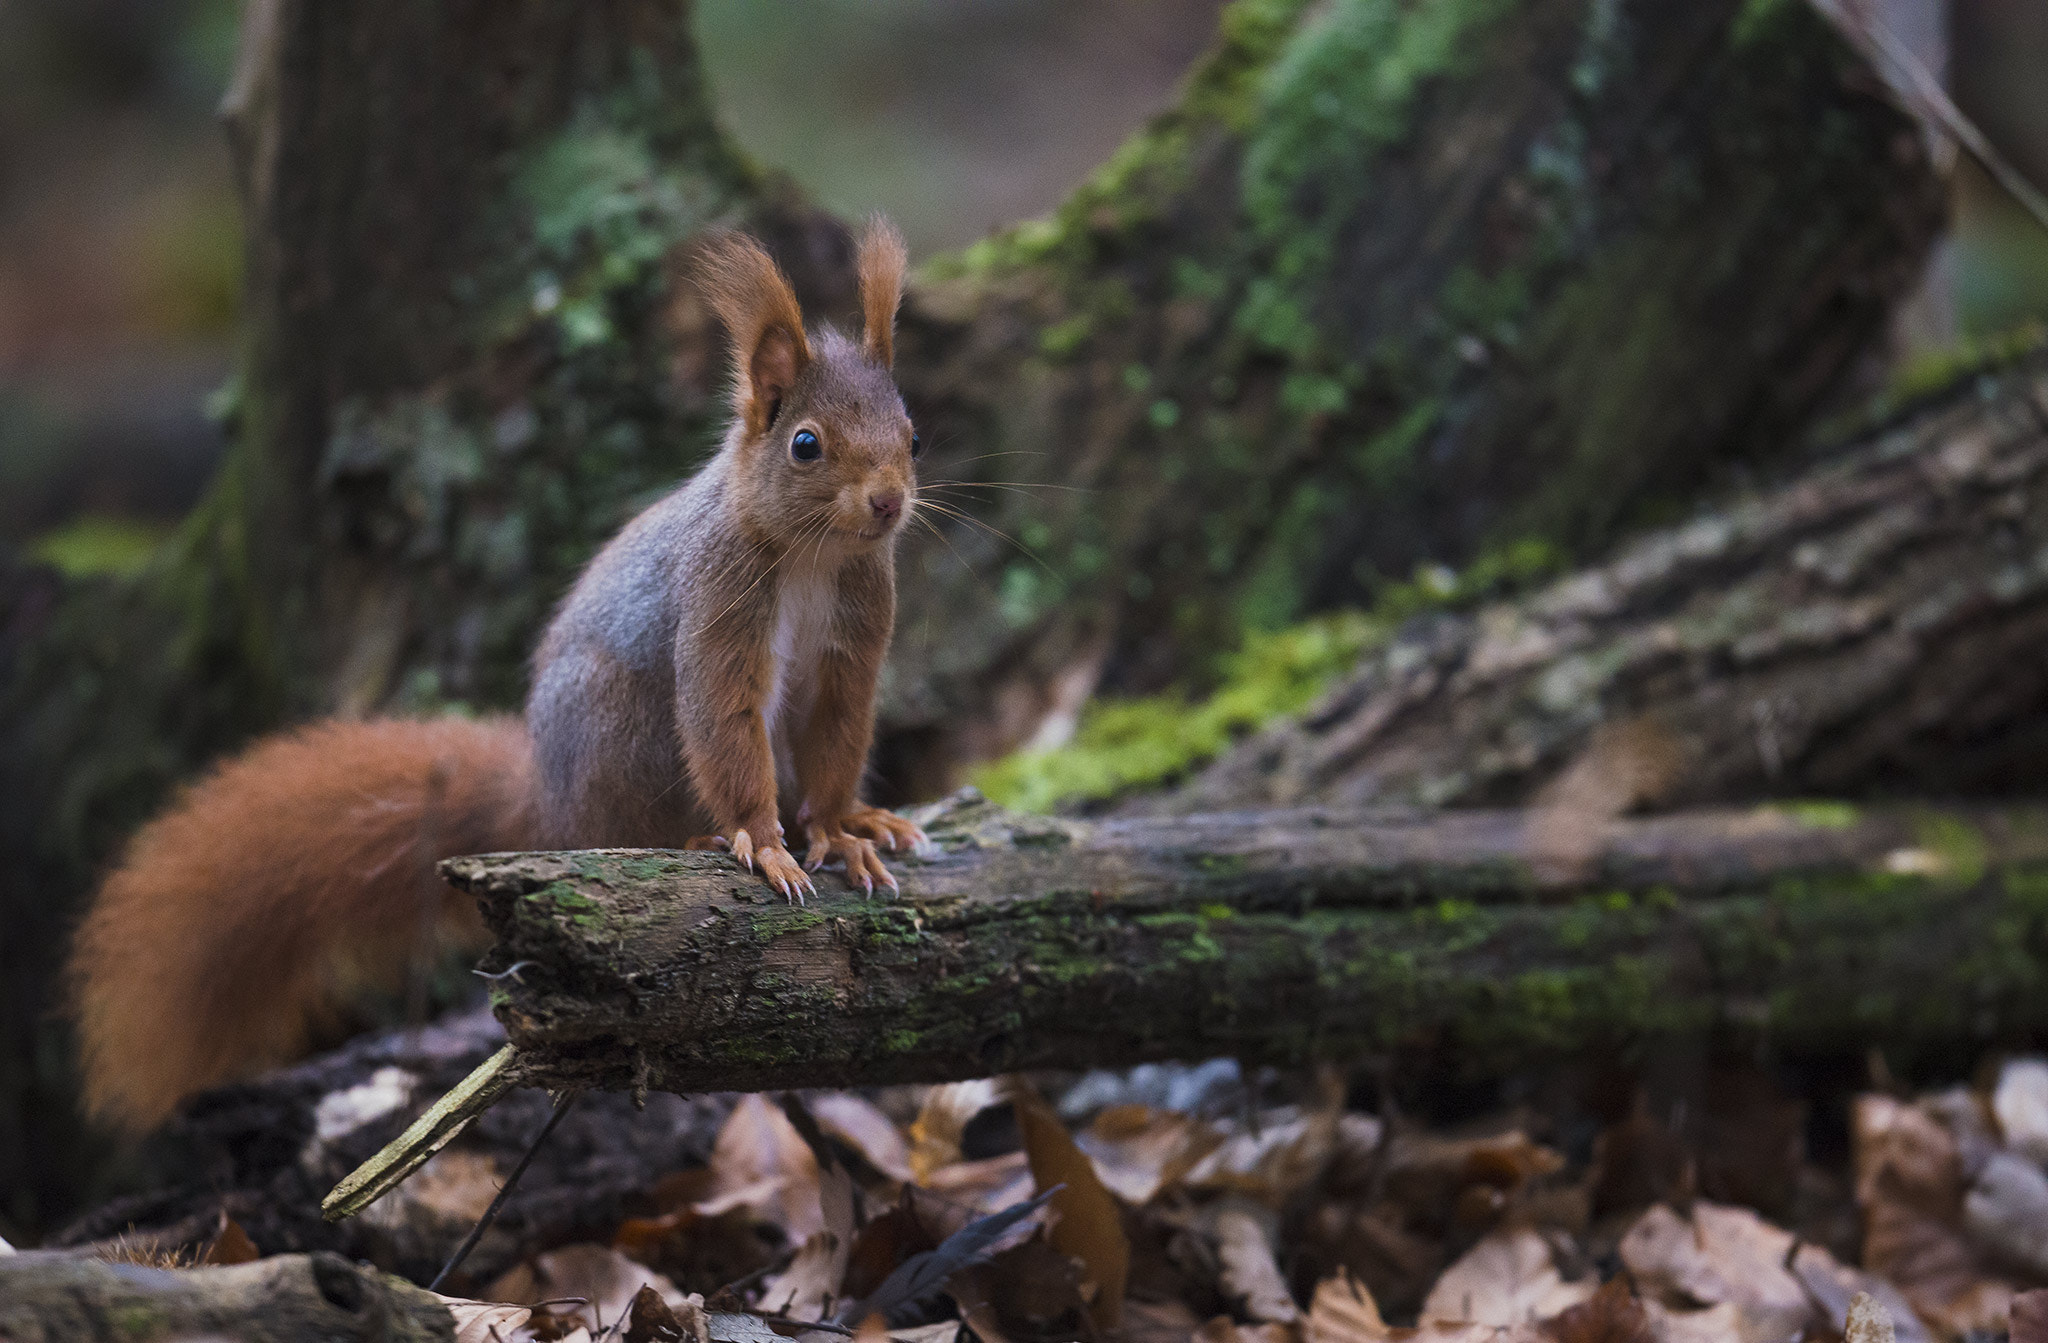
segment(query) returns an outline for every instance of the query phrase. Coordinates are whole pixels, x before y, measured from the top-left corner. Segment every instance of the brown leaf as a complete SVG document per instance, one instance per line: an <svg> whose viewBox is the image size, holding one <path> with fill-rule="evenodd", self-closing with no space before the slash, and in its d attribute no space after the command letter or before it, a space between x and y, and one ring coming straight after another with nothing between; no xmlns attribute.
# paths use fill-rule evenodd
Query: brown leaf
<svg viewBox="0 0 2048 1343"><path fill-rule="evenodd" d="M1390 1334L1370 1293L1341 1268L1337 1275L1323 1280L1316 1288L1306 1320L1306 1343L1385 1343Z"/></svg>
<svg viewBox="0 0 2048 1343"><path fill-rule="evenodd" d="M630 1317L622 1336L624 1343L709 1343L708 1323L699 1297L691 1296L678 1308L672 1308L651 1285L642 1285L629 1306Z"/></svg>
<svg viewBox="0 0 2048 1343"><path fill-rule="evenodd" d="M1657 1343L1645 1308L1635 1297L1624 1277L1617 1276L1584 1301L1570 1307L1546 1323L1543 1330L1556 1343Z"/></svg>
<svg viewBox="0 0 2048 1343"><path fill-rule="evenodd" d="M849 1247L830 1231L818 1231L802 1244L788 1266L765 1280L757 1306L762 1312L805 1321L820 1321L828 1315L843 1276Z"/></svg>
<svg viewBox="0 0 2048 1343"><path fill-rule="evenodd" d="M1853 1320L1856 1301L1868 1299L1885 1312L1894 1325L1888 1323L1884 1343L1935 1343L1924 1324L1918 1319L1910 1303L1895 1286L1881 1278L1841 1263L1819 1245L1803 1244L1792 1257L1790 1269L1813 1301L1819 1304L1827 1316L1830 1329L1845 1334Z"/></svg>
<svg viewBox="0 0 2048 1343"><path fill-rule="evenodd" d="M1539 1233L1526 1228L1493 1233L1479 1242L1443 1274L1421 1308L1424 1321L1480 1324L1500 1328L1544 1321L1585 1300L1596 1290L1593 1282L1565 1282L1557 1270L1550 1246Z"/></svg>
<svg viewBox="0 0 2048 1343"><path fill-rule="evenodd" d="M533 1313L530 1307L441 1296L436 1297L447 1307L453 1321L455 1343L511 1343L518 1331L527 1324Z"/></svg>
<svg viewBox="0 0 2048 1343"><path fill-rule="evenodd" d="M960 1206L963 1222L977 1214L993 1212L1029 1197L1032 1191L1032 1180L1027 1153L1018 1151L974 1162L959 1162L938 1168L921 1184L924 1190Z"/></svg>
<svg viewBox="0 0 2048 1343"><path fill-rule="evenodd" d="M827 1092L808 1097L808 1104L821 1129L854 1150L879 1173L893 1180L908 1182L913 1180L909 1144L893 1122L877 1107L863 1098L846 1092Z"/></svg>
<svg viewBox="0 0 2048 1343"><path fill-rule="evenodd" d="M1192 1336L1196 1343L1299 1343L1299 1327L1271 1323L1241 1324L1225 1316L1219 1316L1203 1324Z"/></svg>
<svg viewBox="0 0 2048 1343"><path fill-rule="evenodd" d="M1637 1211L1659 1202L1685 1202L1694 1194L1695 1169L1687 1147L1669 1127L1650 1113L1645 1096L1638 1092L1627 1117L1603 1130L1596 1140L1588 1179L1593 1213L1602 1214Z"/></svg>
<svg viewBox="0 0 2048 1343"><path fill-rule="evenodd" d="M1277 1264L1264 1210L1243 1200L1229 1199L1212 1209L1210 1223L1220 1263L1219 1283L1226 1296L1242 1304L1243 1312L1254 1321L1288 1324L1298 1320L1300 1311Z"/></svg>
<svg viewBox="0 0 2048 1343"><path fill-rule="evenodd" d="M220 1214L220 1229L200 1260L201 1265L224 1266L251 1262L261 1258L260 1252L240 1225L224 1211Z"/></svg>
<svg viewBox="0 0 2048 1343"><path fill-rule="evenodd" d="M1769 1225L1751 1211L1696 1201L1689 1221L1661 1203L1647 1212L1628 1230L1619 1247L1620 1256L1644 1294L1675 1308L1731 1302L1739 1311L1739 1332L1745 1343L1780 1343L1806 1327L1816 1313L1807 1292L1784 1265L1794 1242L1791 1233Z"/></svg>
<svg viewBox="0 0 2048 1343"><path fill-rule="evenodd" d="M2048 1343L2048 1290L2037 1290L2017 1294L2012 1298L2009 1315L2010 1343Z"/></svg>
<svg viewBox="0 0 2048 1343"><path fill-rule="evenodd" d="M998 1100L997 1084L990 1078L934 1086L926 1095L918 1117L911 1126L909 1164L917 1184L927 1185L938 1170L961 1161L961 1141L968 1121Z"/></svg>
<svg viewBox="0 0 2048 1343"><path fill-rule="evenodd" d="M1161 1190L1177 1184L1205 1157L1224 1142L1224 1133L1188 1114L1136 1105L1117 1105L1103 1110L1086 1130L1074 1136L1075 1143L1089 1156L1102 1183L1124 1202L1135 1207L1149 1203Z"/></svg>
<svg viewBox="0 0 2048 1343"><path fill-rule="evenodd" d="M1201 1323L1200 1317L1184 1303L1176 1300L1146 1301L1126 1299L1120 1333L1122 1343L1188 1343Z"/></svg>
<svg viewBox="0 0 2048 1343"><path fill-rule="evenodd" d="M859 1301L869 1296L896 1267L911 1255L933 1249L944 1235L935 1235L927 1228L908 1200L867 1223L856 1236L850 1249L841 1292L849 1299Z"/></svg>
<svg viewBox="0 0 2048 1343"><path fill-rule="evenodd" d="M1098 1328L1111 1329L1118 1323L1131 1252L1116 1202L1098 1178L1091 1162L1074 1143L1062 1122L1028 1082L1018 1081L1008 1091L1016 1111L1033 1180L1040 1192L1063 1186L1051 1201L1058 1218L1048 1236L1053 1247L1082 1261L1087 1281L1096 1289L1089 1313Z"/></svg>
<svg viewBox="0 0 2048 1343"><path fill-rule="evenodd" d="M1865 1268L1898 1286L1917 1314L1953 1337L1975 1330L1994 1331L2005 1316L2013 1289L1988 1271L1963 1226L1964 1165L1956 1134L1924 1104L1908 1104L1880 1094L1857 1097L1851 1114L1857 1197L1864 1223L1863 1261Z"/></svg>
<svg viewBox="0 0 2048 1343"><path fill-rule="evenodd" d="M1242 1194L1278 1207L1322 1176L1338 1150L1342 1113L1334 1104L1299 1110L1288 1106L1262 1112L1257 1126L1244 1126L1229 1135L1187 1173L1185 1183L1192 1188L1213 1192Z"/></svg>
<svg viewBox="0 0 2048 1343"><path fill-rule="evenodd" d="M495 1282L485 1295L498 1300L527 1306L579 1297L583 1303L554 1309L554 1314L600 1330L621 1320L642 1287L651 1287L670 1307L680 1307L689 1299L667 1279L607 1247L593 1244L574 1244L540 1254Z"/></svg>
<svg viewBox="0 0 2048 1343"><path fill-rule="evenodd" d="M735 1198L757 1218L779 1226L791 1242L800 1243L824 1228L819 1191L819 1172L816 1158L783 1111L758 1093L743 1096L716 1137L710 1163L714 1178L706 1203Z"/></svg>

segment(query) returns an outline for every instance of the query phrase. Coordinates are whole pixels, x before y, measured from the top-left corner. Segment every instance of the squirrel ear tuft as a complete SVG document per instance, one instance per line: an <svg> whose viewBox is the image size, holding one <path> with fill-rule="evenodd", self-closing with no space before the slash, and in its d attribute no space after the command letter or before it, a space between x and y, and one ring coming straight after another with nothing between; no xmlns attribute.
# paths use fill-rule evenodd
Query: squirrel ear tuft
<svg viewBox="0 0 2048 1343"><path fill-rule="evenodd" d="M766 432L777 406L811 359L800 308L788 280L757 241L743 234L727 233L712 238L703 249L696 268L697 283L728 330L735 368L734 411L751 435Z"/></svg>
<svg viewBox="0 0 2048 1343"><path fill-rule="evenodd" d="M863 350L867 358L885 368L893 367L893 333L896 313L900 303L907 260L905 244L893 224L880 214L872 216L859 242L857 267L864 317Z"/></svg>

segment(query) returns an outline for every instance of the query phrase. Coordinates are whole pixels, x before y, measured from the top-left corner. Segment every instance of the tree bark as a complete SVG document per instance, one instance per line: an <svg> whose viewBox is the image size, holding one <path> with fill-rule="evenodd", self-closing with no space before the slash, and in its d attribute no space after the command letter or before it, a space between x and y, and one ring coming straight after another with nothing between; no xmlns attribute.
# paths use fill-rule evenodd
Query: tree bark
<svg viewBox="0 0 2048 1343"><path fill-rule="evenodd" d="M928 819L942 856L901 865L901 898L825 895L808 907L788 906L724 857L648 850L450 859L443 870L478 899L496 935L494 1000L527 1081L540 1085L689 1091L939 1081L1035 1067L1069 1069L1232 1054L1249 1063L1295 1064L1421 1049L1476 1070L1731 1029L1761 1033L1782 1049L1846 1050L1881 1041L1892 1059L2024 1036L2048 1023L2048 815L2025 809L1992 814L1727 811L1613 822L1567 812L1360 813L1310 810L1084 823L1022 817L959 798Z"/></svg>
<svg viewBox="0 0 2048 1343"><path fill-rule="evenodd" d="M450 1311L430 1293L329 1254L278 1256L242 1265L174 1271L113 1264L78 1255L38 1252L0 1257L0 1337L12 1343L63 1343L118 1339L135 1343L203 1338L246 1343L297 1343L309 1339L382 1343L424 1343L455 1338Z"/></svg>
<svg viewBox="0 0 2048 1343"><path fill-rule="evenodd" d="M1964 382L1955 392L1772 489L1751 492L1626 547L1614 558L1511 605L1414 621L1300 718L1255 735L1173 794L1135 802L1134 810L1190 812L1242 806L1410 802L1462 806L1550 802L1612 813L1761 797L2026 792L2048 783L2048 360L2038 357Z"/></svg>

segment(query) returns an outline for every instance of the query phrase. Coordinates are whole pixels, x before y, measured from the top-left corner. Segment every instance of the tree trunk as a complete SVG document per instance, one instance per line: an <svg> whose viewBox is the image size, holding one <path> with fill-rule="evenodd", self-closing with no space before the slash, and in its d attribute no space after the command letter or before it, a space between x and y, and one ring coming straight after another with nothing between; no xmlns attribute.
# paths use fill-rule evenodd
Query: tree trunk
<svg viewBox="0 0 2048 1343"><path fill-rule="evenodd" d="M1365 592L1377 577L1527 536L1590 546L1636 509L1682 494L1734 458L1780 449L1875 334L1935 230L1940 192L1913 130L1821 23L1797 2L1238 0L1180 101L1054 215L926 267L905 312L901 377L935 448L927 475L970 485L934 495L1019 538L1035 561L963 522L910 546L879 764L896 793L933 793L964 759L1008 748L1104 678L1131 687L1201 672L1240 629ZM11 846L0 1152L3 1189L40 1192L11 1215L38 1224L76 1167L61 1043L44 1037L57 939L92 871L174 781L252 732L297 715L517 704L533 638L577 567L646 495L684 476L715 437L717 337L701 304L674 292L666 257L710 224L740 224L764 233L819 316L849 307L847 234L730 148L712 119L684 0L352 5L253 0L228 110L250 233L245 353L228 417L233 449L212 493L153 572L135 584L10 583L0 637L0 833Z"/></svg>
<svg viewBox="0 0 2048 1343"><path fill-rule="evenodd" d="M1732 1029L1761 1033L1775 1048L1851 1052L1879 1041L1894 1060L2017 1038L2048 1024L2048 815L1818 811L1710 811L1647 821L1606 821L1566 812L1379 813L1300 811L1085 823L1031 819L959 799L928 820L943 856L902 866L901 898L870 900L827 892L809 907L790 907L723 856L637 850L450 859L450 879L476 894L496 937L494 1000L527 1081L538 1085L690 1091L939 1081L1028 1068L1080 1068L1231 1054L1249 1063L1296 1064L1418 1049L1477 1070Z"/></svg>
<svg viewBox="0 0 2048 1343"><path fill-rule="evenodd" d="M1536 800L1611 813L1762 797L1935 792L2016 793L2048 786L2048 359L2038 357L1970 381L1935 405L1773 489L1750 493L1625 548L1615 558L1512 605L1415 621L1302 717L1254 736L1173 794L1137 802L1135 810L1191 812L1238 806L1419 802L1435 805L1508 805Z"/></svg>
<svg viewBox="0 0 2048 1343"><path fill-rule="evenodd" d="M125 1343L164 1343L202 1338L230 1343L297 1343L309 1339L379 1343L424 1343L455 1338L448 1308L428 1292L328 1254L279 1256L241 1265L176 1271L112 1264L81 1256L41 1252L0 1257L0 1337L15 1343L79 1343L84 1340L120 1339Z"/></svg>

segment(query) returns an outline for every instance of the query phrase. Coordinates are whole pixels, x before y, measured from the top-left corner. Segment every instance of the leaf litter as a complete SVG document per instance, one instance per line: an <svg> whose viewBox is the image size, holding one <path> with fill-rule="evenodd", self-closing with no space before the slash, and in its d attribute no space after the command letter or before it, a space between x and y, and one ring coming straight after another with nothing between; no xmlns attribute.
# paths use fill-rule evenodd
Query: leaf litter
<svg viewBox="0 0 2048 1343"><path fill-rule="evenodd" d="M449 1299L458 1339L838 1343L1054 1343L1994 1343L2048 1342L2048 1060L2013 1059L1978 1089L1954 1088L1913 1097L1873 1089L1848 1106L1846 1170L1833 1177L1803 1156L1804 1107L1770 1096L1711 1117L1658 1116L1639 1094L1594 1132L1577 1134L1527 1108L1448 1132L1351 1108L1333 1076L1315 1078L1287 1105L1217 1085L1217 1064L1092 1075L1046 1094L1029 1078L739 1100L702 1168L672 1173L605 1242L574 1242L534 1254L472 1301ZM222 1254L255 1253L226 1226Z"/></svg>

